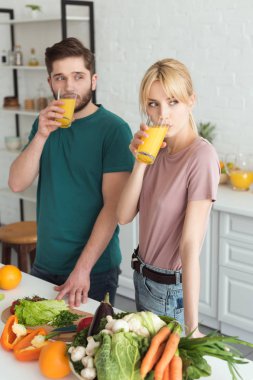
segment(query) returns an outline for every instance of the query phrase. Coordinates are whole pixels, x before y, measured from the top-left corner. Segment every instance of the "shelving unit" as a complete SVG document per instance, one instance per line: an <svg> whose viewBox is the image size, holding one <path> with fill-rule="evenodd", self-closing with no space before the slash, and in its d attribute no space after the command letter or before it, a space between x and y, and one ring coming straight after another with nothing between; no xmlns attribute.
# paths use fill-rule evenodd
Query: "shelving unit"
<svg viewBox="0 0 253 380"><path fill-rule="evenodd" d="M20 39L20 28L24 28L24 36L29 36L32 27L33 28L43 27L44 22L46 26L44 31L47 32L51 29L50 22L52 27L57 28L57 23L59 23L59 28L62 38L69 36L67 30L71 29L71 25L77 25L79 29L82 25L86 27L88 37L87 39L88 43L84 43L95 53L94 24L94 11L93 2L89 1L83 1L61 0L61 15L58 17L39 17L35 19L31 18L15 19L13 9L6 9L0 8L0 14L3 13L9 16L9 18L5 20L0 20L0 24L10 26L10 46L11 50L14 50L15 44L15 30L17 26L19 29L18 35ZM10 66L0 66L1 70L11 71L13 76L13 96L19 98L19 73L25 76L31 73L39 73L46 72L46 67L42 65L33 67L28 65L18 66ZM15 123L16 135L20 137L20 132L22 128L22 123L26 117L29 117L29 123L31 126L31 117L35 118L38 114L39 111L31 111L27 110L22 107L16 108L10 108L0 107L0 114L7 116L12 114L15 118ZM4 195L12 198L19 199L20 207L20 220L24 220L24 205L23 201L36 202L36 186L34 186L21 193L13 193L9 188L0 189L0 195ZM69 15L69 10L71 6L85 7L84 10L85 16ZM18 154L18 152L9 152L6 150L2 149L0 154ZM76 37L80 39L80 35L84 36L86 34L77 32ZM55 40L47 45L49 46L58 40ZM53 33L50 33L50 39L52 39ZM30 29L26 29L28 25ZM75 36L72 32L71 36ZM39 42L37 46L41 46ZM25 79L23 84L26 84ZM31 96L29 91L28 94ZM21 122L21 117L23 118Z"/></svg>

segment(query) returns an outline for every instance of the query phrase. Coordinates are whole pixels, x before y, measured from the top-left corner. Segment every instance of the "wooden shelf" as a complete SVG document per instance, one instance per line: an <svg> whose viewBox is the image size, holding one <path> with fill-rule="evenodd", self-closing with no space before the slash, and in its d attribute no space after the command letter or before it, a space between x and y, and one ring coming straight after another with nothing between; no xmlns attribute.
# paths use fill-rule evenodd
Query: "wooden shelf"
<svg viewBox="0 0 253 380"><path fill-rule="evenodd" d="M16 24L35 23L42 22L52 22L61 21L61 19L57 17L40 17L36 18L30 18L18 19L6 20L2 20L1 19L0 24L5 24L9 25ZM67 16L67 21L75 22L86 21L84 22L88 22L90 21L89 17L69 16L68 18Z"/></svg>
<svg viewBox="0 0 253 380"><path fill-rule="evenodd" d="M5 107L1 107L0 110L1 113L15 114L27 116L31 116L35 117L38 116L39 112L40 111L32 111L24 110L26 109L19 107L20 108L9 107L11 108Z"/></svg>
<svg viewBox="0 0 253 380"><path fill-rule="evenodd" d="M0 191L0 195L10 196L11 197L24 200L25 201L29 201L35 203L36 203L36 201L37 187L34 185L27 189L23 192L16 193L12 192L9 188L1 188Z"/></svg>
<svg viewBox="0 0 253 380"><path fill-rule="evenodd" d="M44 70L42 71L46 70L46 66L35 66L23 65L19 66L11 65L1 65L0 68L3 69L10 69L14 70L12 69L21 70L31 70L33 71Z"/></svg>
<svg viewBox="0 0 253 380"><path fill-rule="evenodd" d="M5 148L1 148L3 149L0 149L0 154L4 154L5 155L7 154L11 156L16 156L20 154L22 150L21 149L15 150L9 150Z"/></svg>

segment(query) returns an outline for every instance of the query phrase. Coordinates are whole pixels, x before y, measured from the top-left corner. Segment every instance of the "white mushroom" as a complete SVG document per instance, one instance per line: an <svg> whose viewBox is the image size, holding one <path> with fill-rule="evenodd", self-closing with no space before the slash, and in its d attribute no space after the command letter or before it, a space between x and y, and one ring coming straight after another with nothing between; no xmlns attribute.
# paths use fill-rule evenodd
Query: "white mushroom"
<svg viewBox="0 0 253 380"><path fill-rule="evenodd" d="M88 343L86 347L86 351L85 349L87 355L90 356L94 356L96 349L97 348L101 345L100 344L99 342L95 342L95 341L92 336L89 336L87 339Z"/></svg>
<svg viewBox="0 0 253 380"><path fill-rule="evenodd" d="M86 380L92 380L96 378L96 372L95 368L85 368L80 372L82 373L80 373L82 377Z"/></svg>
<svg viewBox="0 0 253 380"><path fill-rule="evenodd" d="M112 327L114 323L114 320L111 315L107 315L109 316L106 316L107 323L105 327L105 329L110 330L112 330Z"/></svg>
<svg viewBox="0 0 253 380"><path fill-rule="evenodd" d="M94 368L94 361L92 357L90 356L87 356L83 357L81 361L85 368Z"/></svg>
<svg viewBox="0 0 253 380"><path fill-rule="evenodd" d="M80 361L85 355L85 347L81 346L78 346L74 348L71 353L71 360L74 362Z"/></svg>

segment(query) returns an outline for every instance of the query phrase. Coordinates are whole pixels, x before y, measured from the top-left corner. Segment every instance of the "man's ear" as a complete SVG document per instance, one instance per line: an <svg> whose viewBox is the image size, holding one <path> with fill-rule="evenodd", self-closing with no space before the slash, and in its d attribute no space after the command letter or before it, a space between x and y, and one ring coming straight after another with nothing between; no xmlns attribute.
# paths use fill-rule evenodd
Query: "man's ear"
<svg viewBox="0 0 253 380"><path fill-rule="evenodd" d="M98 77L97 74L93 74L92 79L91 77L92 91L95 91L96 90L97 80Z"/></svg>

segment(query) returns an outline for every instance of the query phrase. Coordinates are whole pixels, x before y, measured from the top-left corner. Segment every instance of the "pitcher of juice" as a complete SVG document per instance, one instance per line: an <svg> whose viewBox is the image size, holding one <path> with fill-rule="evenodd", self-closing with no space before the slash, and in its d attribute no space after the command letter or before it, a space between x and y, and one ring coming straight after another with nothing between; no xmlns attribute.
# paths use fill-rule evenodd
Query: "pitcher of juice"
<svg viewBox="0 0 253 380"><path fill-rule="evenodd" d="M167 119L160 118L158 122L154 123L149 119L146 124L149 128L144 132L149 136L142 138L143 144L139 145L137 152L136 158L137 160L146 164L153 164L161 147L163 141L165 137L168 130L168 126Z"/></svg>
<svg viewBox="0 0 253 380"><path fill-rule="evenodd" d="M226 155L225 165L226 173L228 174L231 183L234 190L245 191L249 190L250 187L253 182L253 169L251 160L249 155L241 153L237 154L230 154Z"/></svg>

